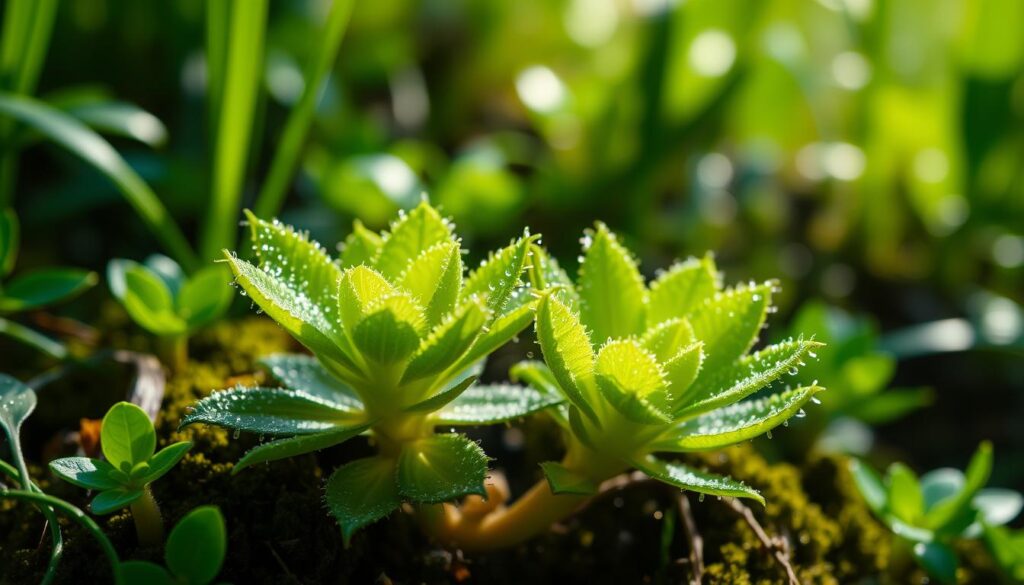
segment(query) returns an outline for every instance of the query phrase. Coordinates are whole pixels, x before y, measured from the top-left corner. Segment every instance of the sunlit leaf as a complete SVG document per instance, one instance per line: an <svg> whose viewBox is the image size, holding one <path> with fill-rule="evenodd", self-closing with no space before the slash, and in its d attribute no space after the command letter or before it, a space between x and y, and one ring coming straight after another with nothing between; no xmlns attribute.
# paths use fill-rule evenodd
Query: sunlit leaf
<svg viewBox="0 0 1024 585"><path fill-rule="evenodd" d="M543 247L535 243L530 246L531 271L529 271L531 283L534 289L540 291L550 288L558 289L554 294L573 311L578 312L580 302L578 293L575 285L565 271L558 263L556 259L550 256Z"/></svg>
<svg viewBox="0 0 1024 585"><path fill-rule="evenodd" d="M228 309L234 296L229 281L228 273L220 266L208 266L195 274L184 283L176 298L176 310L179 316L186 321L190 329L194 329L210 323L217 319Z"/></svg>
<svg viewBox="0 0 1024 585"><path fill-rule="evenodd" d="M595 383L594 376L595 356L585 329L577 317L560 301L548 294L542 298L538 307L536 321L537 336L546 361L561 389L568 399L574 405L593 421L597 422L597 416L590 402L596 397L591 389Z"/></svg>
<svg viewBox="0 0 1024 585"><path fill-rule="evenodd" d="M481 333L489 313L478 299L473 299L464 303L462 307L447 320L436 327L427 338L422 341L419 348L413 356L402 377L403 382L417 379L444 371L455 363L469 348Z"/></svg>
<svg viewBox="0 0 1024 585"><path fill-rule="evenodd" d="M362 413L355 413L345 406L331 402L323 397L289 389L256 387L252 388L238 388L216 392L196 403L193 409L182 420L181 427L199 422L256 433L281 435L318 433L350 425L362 417Z"/></svg>
<svg viewBox="0 0 1024 585"><path fill-rule="evenodd" d="M497 316L504 315L506 311L506 305L514 291L521 283L521 276L528 259L530 246L536 237L525 235L504 248L493 253L475 270L466 278L462 293L462 298L467 298L473 295L477 295L485 299L488 308Z"/></svg>
<svg viewBox="0 0 1024 585"><path fill-rule="evenodd" d="M145 411L132 403L120 402L111 407L103 418L101 429L101 446L104 457L116 468L126 472L126 465L129 470L137 464L148 460L154 454L156 443L156 436L153 425Z"/></svg>
<svg viewBox="0 0 1024 585"><path fill-rule="evenodd" d="M597 385L607 401L623 415L632 420L646 424L657 424L671 422L671 418L665 411L668 405L664 374L653 356L632 339L610 341L599 350L596 362L596 377Z"/></svg>
<svg viewBox="0 0 1024 585"><path fill-rule="evenodd" d="M147 483L155 481L167 473L183 458L192 447L192 443L188 441L183 441L172 444L157 452L146 462L148 465L148 472L138 479L142 482Z"/></svg>
<svg viewBox="0 0 1024 585"><path fill-rule="evenodd" d="M329 373L315 357L299 354L275 354L259 360L285 386L329 401L337 405L339 409L346 408L353 411L358 411L364 408L361 400L355 390Z"/></svg>
<svg viewBox="0 0 1024 585"><path fill-rule="evenodd" d="M719 370L732 364L754 344L764 323L772 294L773 284L768 283L755 286L742 286L719 293L696 310L689 317L697 339L704 343L705 360L701 377L716 374Z"/></svg>
<svg viewBox="0 0 1024 585"><path fill-rule="evenodd" d="M660 481L682 489L710 495L753 499L765 505L764 499L758 491L739 481L730 478L692 469L679 463L664 461L651 456L633 461L635 467L646 474Z"/></svg>
<svg viewBox="0 0 1024 585"><path fill-rule="evenodd" d="M398 221L392 224L390 232L385 235L375 267L382 274L388 278L397 278L421 252L438 243L452 240L450 226L429 203L423 202L411 211L402 215Z"/></svg>
<svg viewBox="0 0 1024 585"><path fill-rule="evenodd" d="M695 337L692 327L686 319L680 318L673 318L661 322L645 332L641 339L642 346L653 354L660 363L675 357L682 349L694 344Z"/></svg>
<svg viewBox="0 0 1024 585"><path fill-rule="evenodd" d="M461 252L456 242L441 242L425 250L411 262L405 271L398 279L399 286L410 292L417 301L426 308L427 321L431 326L435 325L454 308L459 295L462 278Z"/></svg>
<svg viewBox="0 0 1024 585"><path fill-rule="evenodd" d="M668 392L674 415L685 402L683 398L694 381L698 376L704 359L703 344L698 341L680 350L677 354L662 365L665 379L669 384Z"/></svg>
<svg viewBox="0 0 1024 585"><path fill-rule="evenodd" d="M353 222L353 231L345 240L341 253L340 263L343 268L348 268L360 265L365 265L369 266L373 264L382 246L382 240L380 236L364 227L361 221L357 220Z"/></svg>
<svg viewBox="0 0 1024 585"><path fill-rule="evenodd" d="M533 319L536 306L536 302L531 302L494 320L487 329L449 371L460 371L484 358L511 340L530 324Z"/></svg>
<svg viewBox="0 0 1024 585"><path fill-rule="evenodd" d="M72 484L86 489L103 490L117 487L121 484L113 474L115 468L106 461L84 457L68 457L54 460L49 463L50 470L60 478Z"/></svg>
<svg viewBox="0 0 1024 585"><path fill-rule="evenodd" d="M341 320L346 330L351 332L367 314L368 308L372 302L382 297L394 293L394 288L382 275L371 268L361 265L345 271L339 282L338 303Z"/></svg>
<svg viewBox="0 0 1024 585"><path fill-rule="evenodd" d="M871 510L880 518L884 513L888 503L888 492L880 476L868 465L856 459L852 459L849 464L850 471L858 490Z"/></svg>
<svg viewBox="0 0 1024 585"><path fill-rule="evenodd" d="M402 504L396 481L396 461L381 457L371 457L354 461L337 469L329 478L326 487L325 500L329 510L339 523L345 543L348 544L356 530L387 516Z"/></svg>
<svg viewBox="0 0 1024 585"><path fill-rule="evenodd" d="M919 481L916 475L904 464L895 461L889 468L886 476L888 495L888 510L898 518L913 525L924 512L924 500Z"/></svg>
<svg viewBox="0 0 1024 585"><path fill-rule="evenodd" d="M655 325L669 319L684 317L694 312L720 288L719 279L713 259L709 256L699 259L693 258L677 263L651 283L647 311L647 325Z"/></svg>
<svg viewBox="0 0 1024 585"><path fill-rule="evenodd" d="M593 344L602 344L605 340L642 334L644 326L645 304L647 292L632 254L622 246L604 224L598 223L589 245L585 245L584 258L580 266L578 285L580 300L580 320L589 330Z"/></svg>
<svg viewBox="0 0 1024 585"><path fill-rule="evenodd" d="M464 391L459 397L431 415L431 419L440 426L479 425L507 422L520 418L562 402L561 396L557 394L544 394L534 389L510 384L496 384L473 386Z"/></svg>
<svg viewBox="0 0 1024 585"><path fill-rule="evenodd" d="M408 358L420 345L420 336L424 331L426 326L422 307L417 304L410 295L403 293L394 293L371 302L367 309L367 315L353 330L353 340L360 351L378 364L392 364Z"/></svg>
<svg viewBox="0 0 1024 585"><path fill-rule="evenodd" d="M487 474L488 458L479 445L464 436L455 434L446 434L427 437L404 445L399 460L397 476L399 493L404 497L416 502L437 503L470 494L486 495L484 480Z"/></svg>

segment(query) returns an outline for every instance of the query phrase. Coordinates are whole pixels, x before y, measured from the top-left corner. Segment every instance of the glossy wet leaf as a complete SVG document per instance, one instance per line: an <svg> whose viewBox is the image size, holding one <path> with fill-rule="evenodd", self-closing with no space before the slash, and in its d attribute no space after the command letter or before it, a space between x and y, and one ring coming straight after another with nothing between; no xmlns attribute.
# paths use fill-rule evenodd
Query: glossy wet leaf
<svg viewBox="0 0 1024 585"><path fill-rule="evenodd" d="M278 460L317 451L340 444L368 429L368 424L348 427L341 427L319 433L299 435L280 439L261 444L250 450L237 462L232 470L233 474L253 465L259 463Z"/></svg>
<svg viewBox="0 0 1024 585"><path fill-rule="evenodd" d="M378 255L383 242L379 235L366 228L360 221L356 220L353 225L353 230L345 240L341 253L340 263L343 268L348 268L360 265L371 266Z"/></svg>
<svg viewBox="0 0 1024 585"><path fill-rule="evenodd" d="M54 303L71 298L96 284L97 278L96 273L70 268L44 268L16 277L6 284L0 297L0 311L11 312L28 310L47 306Z"/></svg>
<svg viewBox="0 0 1024 585"><path fill-rule="evenodd" d="M329 510L339 523L345 543L348 544L356 530L387 516L402 504L396 481L396 461L381 457L370 457L350 462L333 472L326 484L325 501Z"/></svg>
<svg viewBox="0 0 1024 585"><path fill-rule="evenodd" d="M136 500L143 496L144 492L140 489L124 488L115 488L99 492L93 499L90 504L90 509L93 514L102 515L108 514L128 506Z"/></svg>
<svg viewBox="0 0 1024 585"><path fill-rule="evenodd" d="M22 424L35 409L37 402L37 397L33 390L16 379L6 374L0 374L0 423L10 443L15 445L19 443L18 436Z"/></svg>
<svg viewBox="0 0 1024 585"><path fill-rule="evenodd" d="M463 304L459 310L438 326L423 340L407 366L402 378L403 382L418 379L445 371L451 366L466 352L481 333L490 313L478 299L472 299Z"/></svg>
<svg viewBox="0 0 1024 585"><path fill-rule="evenodd" d="M569 401L590 419L596 421L597 416L591 404L594 396L589 387L594 384L594 368L595 356L585 329L578 319L562 302L549 294L541 299L537 312L536 323L537 336L543 352L545 360Z"/></svg>
<svg viewBox="0 0 1024 585"><path fill-rule="evenodd" d="M182 441L167 446L154 454L147 462L149 470L138 479L146 484L157 480L171 470L189 451L193 446L190 441Z"/></svg>
<svg viewBox="0 0 1024 585"><path fill-rule="evenodd" d="M463 355L449 371L460 371L471 364L476 363L483 359L513 339L533 321L536 304L531 302L505 314L495 319L477 339L467 352Z"/></svg>
<svg viewBox="0 0 1024 585"><path fill-rule="evenodd" d="M368 358L381 365L390 365L410 357L420 344L420 337L426 326L423 310L409 294L396 293L374 301L367 309L368 314L354 329L352 336L357 348Z"/></svg>
<svg viewBox="0 0 1024 585"><path fill-rule="evenodd" d="M355 390L329 373L315 357L301 354L276 354L261 359L260 362L286 387L324 399L336 404L339 409L346 408L355 411L363 410L363 404Z"/></svg>
<svg viewBox="0 0 1024 585"><path fill-rule="evenodd" d="M754 499L764 505L765 501L758 491L739 481L726 477L706 472L699 471L678 463L664 461L651 456L633 461L637 469L658 480L682 489L715 496L723 496Z"/></svg>
<svg viewBox="0 0 1024 585"><path fill-rule="evenodd" d="M145 411L132 403L120 402L111 407L103 418L101 429L101 448L106 459L116 468L124 471L126 464L129 469L139 463L147 461L154 453L156 444L156 435L152 423Z"/></svg>
<svg viewBox="0 0 1024 585"><path fill-rule="evenodd" d="M585 476L567 468L562 464L550 461L539 463L542 469L552 493L559 494L592 495L597 493L599 486L594 482Z"/></svg>
<svg viewBox="0 0 1024 585"><path fill-rule="evenodd" d="M501 423L518 419L563 402L559 394L543 394L532 388L506 384L472 386L451 402L431 415L432 421L441 426L477 425Z"/></svg>
<svg viewBox="0 0 1024 585"><path fill-rule="evenodd" d="M652 353L659 362L664 362L674 357L683 349L693 344L696 340L692 327L685 318L673 318L661 322L645 331L640 341L643 348Z"/></svg>
<svg viewBox="0 0 1024 585"><path fill-rule="evenodd" d="M404 497L416 502L433 503L448 501L467 494L486 495L484 480L487 474L488 458L479 445L464 436L455 434L444 434L424 438L404 445L398 463L397 477L399 493Z"/></svg>
<svg viewBox="0 0 1024 585"><path fill-rule="evenodd" d="M717 294L696 310L689 318L697 339L703 342L706 356L701 377L715 374L721 369L730 366L754 344L764 323L770 303L773 284L767 283L762 285L737 287Z"/></svg>
<svg viewBox="0 0 1024 585"><path fill-rule="evenodd" d="M378 271L388 278L397 278L422 251L440 242L449 241L452 234L447 223L433 207L424 202L392 224L390 231L384 238L375 266Z"/></svg>
<svg viewBox="0 0 1024 585"><path fill-rule="evenodd" d="M220 572L225 557L227 546L227 537L224 519L219 509L214 506L201 506L189 512L178 522L168 535L164 554L167 567L176 578L190 584L210 584Z"/></svg>
<svg viewBox="0 0 1024 585"><path fill-rule="evenodd" d="M675 425L655 446L658 450L679 451L695 451L715 449L742 442L766 433L799 413L802 408L815 394L823 389L817 386L809 386L742 402L719 409Z"/></svg>
<svg viewBox="0 0 1024 585"><path fill-rule="evenodd" d="M477 375L469 375L471 376L462 377L446 385L432 395L402 409L406 412L426 412L437 411L457 398L476 381Z"/></svg>
<svg viewBox="0 0 1024 585"><path fill-rule="evenodd" d="M77 486L87 489L102 490L118 487L121 483L113 473L116 469L107 461L82 457L68 457L54 460L49 463L50 470L56 475L62 479Z"/></svg>
<svg viewBox="0 0 1024 585"><path fill-rule="evenodd" d="M366 266L360 265L345 271L339 282L338 301L340 317L345 329L350 333L367 316L370 304L380 298L394 293L395 289L385 277L373 269Z"/></svg>
<svg viewBox="0 0 1024 585"><path fill-rule="evenodd" d="M663 372L653 356L632 339L610 341L602 347L598 354L596 362L596 384L606 400L624 416L634 421L644 424L662 424L671 422L671 416L666 411L668 407L666 385Z"/></svg>
<svg viewBox="0 0 1024 585"><path fill-rule="evenodd" d="M181 427L200 422L255 433L281 435L318 433L342 426L349 426L362 415L341 404L336 404L322 397L295 390L276 388L255 387L251 388L238 388L216 392L198 402L182 420Z"/></svg>
<svg viewBox="0 0 1024 585"><path fill-rule="evenodd" d="M545 249L535 243L530 246L530 259L532 267L529 272L530 280L534 289L540 291L550 288L555 289L554 293L568 307L572 310L578 312L580 301L576 286L565 271L559 264L556 259L550 256Z"/></svg>
<svg viewBox="0 0 1024 585"><path fill-rule="evenodd" d="M578 285L580 300L580 320L588 328L591 342L598 346L609 339L641 334L644 329L646 290L635 261L629 251L622 246L604 224L599 223L595 233L591 236L589 246L585 245L584 258L580 266Z"/></svg>
<svg viewBox="0 0 1024 585"><path fill-rule="evenodd" d="M651 283L647 311L647 323L651 325L657 324L669 319L683 317L697 310L706 300L711 298L719 288L717 271L711 256L699 259L693 258L677 263Z"/></svg>
<svg viewBox="0 0 1024 585"><path fill-rule="evenodd" d="M472 295L478 295L485 299L487 307L497 316L504 314L507 301L521 282L520 277L528 259L530 245L535 238L525 235L508 246L492 254L475 270L466 279L461 298L467 298Z"/></svg>
<svg viewBox="0 0 1024 585"><path fill-rule="evenodd" d="M685 398L689 389L700 373L704 358L703 345L700 341L682 349L674 356L665 362L662 367L665 379L669 385L668 389L673 416L679 416L675 414L686 404Z"/></svg>
<svg viewBox="0 0 1024 585"><path fill-rule="evenodd" d="M409 264L397 281L402 288L410 292L419 304L426 308L427 323L432 326L438 324L444 316L451 312L457 302L462 281L462 270L461 253L457 243L445 240L425 250Z"/></svg>

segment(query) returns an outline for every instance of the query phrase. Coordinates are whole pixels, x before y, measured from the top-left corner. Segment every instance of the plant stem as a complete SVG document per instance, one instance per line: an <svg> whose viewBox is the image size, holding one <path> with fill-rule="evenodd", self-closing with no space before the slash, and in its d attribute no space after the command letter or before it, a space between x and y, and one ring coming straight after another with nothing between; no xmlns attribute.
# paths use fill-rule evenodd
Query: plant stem
<svg viewBox="0 0 1024 585"><path fill-rule="evenodd" d="M96 538L109 562L113 573L113 580L116 585L120 585L122 581L118 570L119 558L111 542L104 534L98 525L80 509L65 501L45 494L22 490L0 490L0 499L5 498L33 502L42 509L52 508L62 511L75 521L80 524Z"/></svg>
<svg viewBox="0 0 1024 585"><path fill-rule="evenodd" d="M144 489L143 496L133 502L130 507L135 525L139 544L146 547L159 547L163 541L163 523L159 508L148 484Z"/></svg>
<svg viewBox="0 0 1024 585"><path fill-rule="evenodd" d="M188 338L187 334L179 334L181 335L162 336L157 339L158 351L161 362L173 372L179 372L184 370L188 363Z"/></svg>
<svg viewBox="0 0 1024 585"><path fill-rule="evenodd" d="M447 546L476 551L493 550L517 544L544 531L554 523L571 514L590 499L590 495L565 494L555 495L546 480L541 480L510 506L502 506L481 517L464 514L454 506L445 505L420 508L421 524L424 530ZM562 462L565 467L586 476L595 482L599 483L625 470L628 466L622 462L606 459L578 443L573 442Z"/></svg>

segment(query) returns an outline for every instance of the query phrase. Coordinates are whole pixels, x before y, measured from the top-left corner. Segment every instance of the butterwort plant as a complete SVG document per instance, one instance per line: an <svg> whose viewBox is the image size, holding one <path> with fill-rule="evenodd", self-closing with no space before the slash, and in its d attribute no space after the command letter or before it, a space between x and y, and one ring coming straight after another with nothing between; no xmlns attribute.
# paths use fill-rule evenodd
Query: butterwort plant
<svg viewBox="0 0 1024 585"><path fill-rule="evenodd" d="M1019 514L1024 504L1024 497L1016 491L1000 488L987 488L993 457L991 444L985 441L977 449L965 472L952 468L940 468L926 473L919 478L907 465L897 462L890 465L884 479L869 466L858 460L852 460L850 465L855 484L870 509L892 532L900 547L898 551L909 551L918 565L934 578L943 583L956 583L958 562L954 546L957 540L984 539L997 562L1010 578L1018 578L1022 575L1020 559L1024 558L1024 541L1002 528Z"/></svg>
<svg viewBox="0 0 1024 585"><path fill-rule="evenodd" d="M110 408L102 420L100 439L104 459L80 457L61 458L50 462L49 466L53 473L62 479L77 486L97 492L90 505L92 514L105 515L130 506L140 545L157 546L163 541L163 523L158 505L150 488L150 484L169 472L193 446L189 441L176 442L156 452L157 436L148 415L135 404L120 402Z"/></svg>
<svg viewBox="0 0 1024 585"><path fill-rule="evenodd" d="M197 403L182 425L200 422L276 437L246 453L233 469L235 473L253 464L299 455L339 444L357 435L368 433L379 454L351 462L333 471L326 484L326 505L339 522L346 543L357 529L389 514L403 503L440 503L468 494L483 494L489 459L475 442L458 433L435 433L435 429L506 422L560 402L561 397L514 385L474 386L485 358L531 323L538 298L522 278L535 237L527 234L492 254L468 275L464 274L463 251L450 223L425 201L408 213L401 214L386 233L375 233L356 223L337 260L306 235L276 221L268 222L247 214L258 265L225 251L225 257L245 295L311 351L312 355L276 355L264 361L282 387L235 388L215 393Z"/></svg>
<svg viewBox="0 0 1024 585"><path fill-rule="evenodd" d="M188 336L219 318L230 305L233 298L229 287L225 286L228 276L222 267L213 265L202 268L192 275L186 275L178 263L166 256L154 254L141 263L124 259L113 259L107 265L107 279L110 290L137 324L157 337L161 357L165 364L178 371L187 364Z"/></svg>
<svg viewBox="0 0 1024 585"><path fill-rule="evenodd" d="M659 455L718 449L756 437L802 413L802 406L823 388L813 384L744 400L788 374L794 374L820 344L812 340L791 339L750 354L770 310L775 283L745 284L724 290L712 258L692 259L675 265L647 286L632 255L602 223L583 237L584 250L576 283L538 248L531 274L542 293L536 315L536 332L545 362L529 361L514 366L511 377L526 382L543 394L564 397L564 404L549 411L564 431L567 453L561 461L541 464L547 481L538 484L510 507L493 509L489 514L464 516L452 507L431 524L438 537L460 546L485 549L505 546L535 534L578 507L605 479L634 468L661 482L701 494L747 498L764 503L762 496L752 487L734 479L709 473Z"/></svg>

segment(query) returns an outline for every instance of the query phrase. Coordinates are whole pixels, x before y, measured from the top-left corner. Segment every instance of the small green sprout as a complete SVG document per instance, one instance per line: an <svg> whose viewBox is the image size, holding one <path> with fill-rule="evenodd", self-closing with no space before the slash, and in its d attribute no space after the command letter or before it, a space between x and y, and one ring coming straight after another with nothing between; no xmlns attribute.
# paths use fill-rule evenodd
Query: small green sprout
<svg viewBox="0 0 1024 585"><path fill-rule="evenodd" d="M236 464L235 472L254 464L303 454L333 446L362 433L370 434L380 454L346 464L331 474L326 487L326 504L340 524L346 543L357 529L389 514L403 502L440 503L468 494L483 494L489 459L475 442L460 434L435 434L434 428L503 423L560 402L559 397L512 385L473 386L485 358L532 322L537 298L521 280L535 237L525 235L492 255L464 278L461 242L438 212L425 202L393 223L389 233L376 234L356 223L337 262L306 235L281 224L248 216L259 267L226 252L226 257L244 293L315 355L272 355L264 363L285 387L239 388L217 392L199 402L181 425L201 422L280 438L252 449Z"/></svg>
<svg viewBox="0 0 1024 585"><path fill-rule="evenodd" d="M192 443L187 441L174 443L156 453L156 434L150 419L142 409L130 403L120 402L111 407L103 419L101 430L101 449L106 460L78 457L61 458L50 462L50 468L57 476L77 486L98 492L90 504L90 509L94 514L105 515L130 505L140 544L147 546L157 546L163 541L163 524L159 509L148 485L171 470L192 447Z"/></svg>
<svg viewBox="0 0 1024 585"><path fill-rule="evenodd" d="M958 563L952 544L958 539L976 539L984 535L993 555L1009 575L1020 575L1021 567L1022 540L999 528L1018 516L1024 504L1024 498L1016 491L999 488L985 488L993 465L991 443L983 442L969 463L966 473L950 468L941 468L927 473L920 478L907 466L899 462L891 464L884 480L865 463L851 460L851 470L858 490L875 515L887 525L899 541L908 545L915 560L928 574L944 583L955 583Z"/></svg>
<svg viewBox="0 0 1024 585"><path fill-rule="evenodd" d="M534 250L533 287L544 290L536 314L536 331L545 362L529 361L514 365L511 376L532 386L542 393L564 396L565 403L549 411L565 432L567 452L562 461L542 463L548 485L539 485L508 508L499 509L483 521L450 513L434 534L448 542L476 548L497 548L529 537L572 511L604 481L633 467L670 486L705 494L764 500L759 492L737 480L696 469L654 454L715 450L763 435L793 416L803 416L802 408L822 388L815 384L744 400L786 375L793 375L821 343L796 338L750 353L770 311L775 283L742 285L724 291L711 257L680 262L646 286L633 257L603 224L583 238L584 251L576 284L541 249Z"/></svg>
<svg viewBox="0 0 1024 585"><path fill-rule="evenodd" d="M5 317L9 315L45 307L71 298L96 284L97 276L92 272L70 268L46 268L33 271L0 283L0 332L34 347L58 359L67 358L67 351L64 346ZM0 280L6 279L13 271L19 248L19 224L13 210L0 210Z"/></svg>
<svg viewBox="0 0 1024 585"><path fill-rule="evenodd" d="M232 295L230 289L224 285L228 278L222 267L209 266L188 277L175 261L158 253L149 257L141 264L125 259L114 259L107 266L108 284L113 295L118 299L135 322L158 338L162 360L175 370L180 370L187 362L187 341L190 334L217 319L230 306Z"/></svg>
<svg viewBox="0 0 1024 585"><path fill-rule="evenodd" d="M168 535L164 553L166 568L147 561L127 561L120 564L120 574L125 585L205 585L211 583L221 571L227 547L225 521L217 506L201 506L189 512L177 523Z"/></svg>

